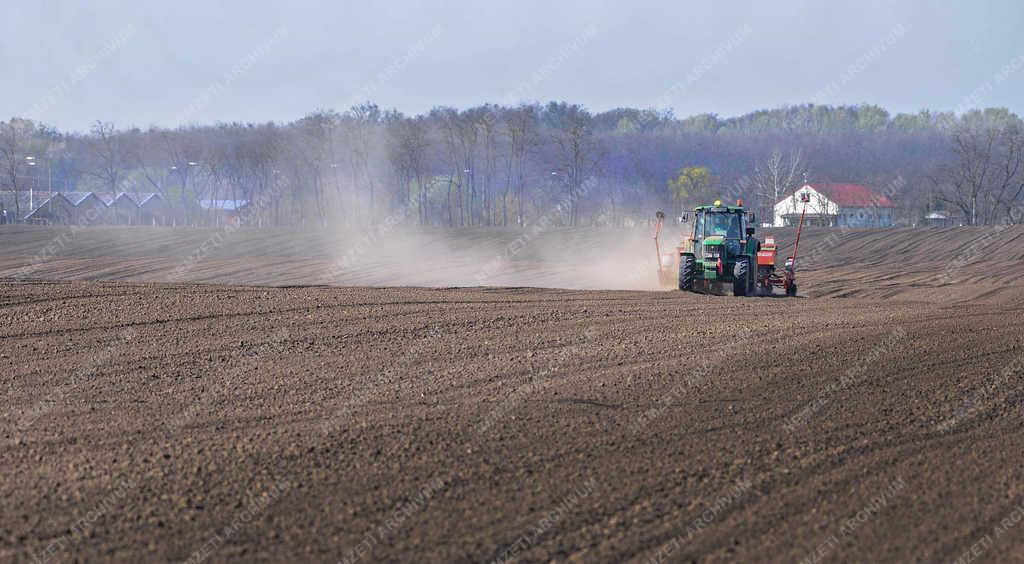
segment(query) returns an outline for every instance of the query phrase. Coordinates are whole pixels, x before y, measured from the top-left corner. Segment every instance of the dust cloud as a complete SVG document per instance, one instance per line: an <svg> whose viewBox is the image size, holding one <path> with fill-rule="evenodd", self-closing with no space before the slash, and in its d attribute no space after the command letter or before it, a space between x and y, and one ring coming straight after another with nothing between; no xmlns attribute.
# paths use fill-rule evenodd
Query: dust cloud
<svg viewBox="0 0 1024 564"><path fill-rule="evenodd" d="M431 228L397 228L383 235L362 233L335 234L337 250L324 282L337 285L460 287L477 286L550 287L574 289L657 290L657 258L651 226L632 228L567 228L535 230L528 226L524 229L475 228L453 229Z"/></svg>

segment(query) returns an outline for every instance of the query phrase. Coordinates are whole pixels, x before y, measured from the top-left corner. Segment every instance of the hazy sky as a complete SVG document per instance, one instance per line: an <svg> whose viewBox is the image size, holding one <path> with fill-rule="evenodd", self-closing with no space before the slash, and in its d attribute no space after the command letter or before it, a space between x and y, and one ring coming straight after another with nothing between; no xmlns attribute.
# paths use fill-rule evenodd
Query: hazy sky
<svg viewBox="0 0 1024 564"><path fill-rule="evenodd" d="M349 1L332 2L98 1L6 0L0 25L0 117L30 114L62 129L85 129L95 120L113 121L118 126L166 124L178 118L193 122L291 120L318 108L337 108L369 91L379 105L414 114L438 105L462 107L501 100L525 83L527 100L570 100L597 112L613 108L668 106L679 116L710 112L729 117L757 109L805 102L878 104L894 112L958 108L973 92L978 106L1005 106L1024 114L1024 1L825 1L578 2L534 1L421 2ZM662 96L676 84L685 85L667 99ZM414 57L402 57L418 44L423 47ZM997 78L1003 66L1011 64L1010 73Z"/></svg>

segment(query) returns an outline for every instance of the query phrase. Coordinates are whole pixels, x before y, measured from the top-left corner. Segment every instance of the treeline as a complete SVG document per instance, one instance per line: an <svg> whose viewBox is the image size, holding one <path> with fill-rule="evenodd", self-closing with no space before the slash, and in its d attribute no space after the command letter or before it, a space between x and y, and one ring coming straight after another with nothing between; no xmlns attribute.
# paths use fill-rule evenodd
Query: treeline
<svg viewBox="0 0 1024 564"><path fill-rule="evenodd" d="M973 110L962 115L927 112L891 115L879 106L800 106L760 111L727 120L709 114L680 118L656 110L618 109L595 114L578 105L554 102L545 105L483 106L461 110L441 106L423 115L408 116L367 103L342 112L318 111L291 123L226 123L175 128L117 129L114 124L97 122L88 133L64 132L17 117L0 124L0 189L13 192L51 187L61 191L157 192L180 211L188 224L206 221L195 202L201 199L267 201L264 224L366 226L404 208L418 223L445 226L511 226L528 224L560 204L558 219L563 225L626 225L649 220L655 209L675 210L719 197L741 197L768 214L773 203L803 182L855 182L878 188L899 185L897 220L912 225L932 211L945 211L967 223L1019 222L1024 189L1024 138L1019 117L1004 109Z"/></svg>

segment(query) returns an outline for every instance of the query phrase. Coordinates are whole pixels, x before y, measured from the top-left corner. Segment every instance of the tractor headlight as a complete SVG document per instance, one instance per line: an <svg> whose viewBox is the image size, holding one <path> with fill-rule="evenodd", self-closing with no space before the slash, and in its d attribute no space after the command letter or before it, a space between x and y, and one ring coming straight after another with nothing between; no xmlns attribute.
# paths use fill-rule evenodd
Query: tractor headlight
<svg viewBox="0 0 1024 564"><path fill-rule="evenodd" d="M720 246L714 245L715 246L704 245L704 257L712 259L719 258L720 254Z"/></svg>

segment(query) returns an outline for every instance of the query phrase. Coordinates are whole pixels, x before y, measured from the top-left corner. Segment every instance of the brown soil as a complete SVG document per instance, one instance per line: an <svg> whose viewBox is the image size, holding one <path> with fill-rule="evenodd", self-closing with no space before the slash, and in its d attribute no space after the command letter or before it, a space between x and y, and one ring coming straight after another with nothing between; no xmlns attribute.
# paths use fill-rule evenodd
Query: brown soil
<svg viewBox="0 0 1024 564"><path fill-rule="evenodd" d="M800 560L817 550L833 561L954 561L978 541L989 561L1024 560L1024 406L1024 288L1020 282L1022 230L1000 232L982 254L965 250L986 231L878 231L847 234L801 273L801 299L749 299L663 292L490 288L265 287L137 282L173 270L183 253L152 250L160 235L141 233L136 251L85 252L71 244L33 269L33 275L66 280L10 279L0 283L0 372L5 389L0 427L0 560L111 560L296 561L551 561ZM234 251L205 259L190 275L215 279L237 276L286 284L319 271L332 259L310 251L259 256ZM0 265L10 277L53 231L9 230ZM811 232L800 248L823 244L830 232ZM81 236L111 239L101 229ZM965 264L946 270L957 255Z"/></svg>

